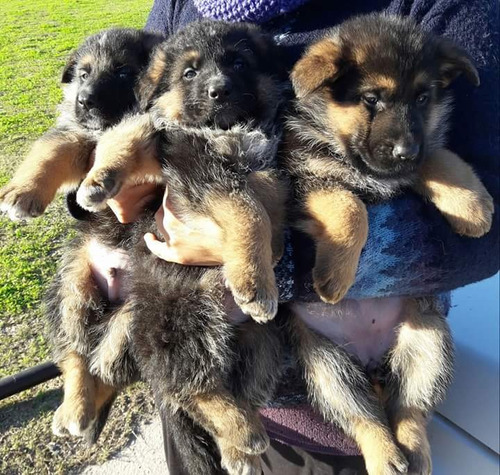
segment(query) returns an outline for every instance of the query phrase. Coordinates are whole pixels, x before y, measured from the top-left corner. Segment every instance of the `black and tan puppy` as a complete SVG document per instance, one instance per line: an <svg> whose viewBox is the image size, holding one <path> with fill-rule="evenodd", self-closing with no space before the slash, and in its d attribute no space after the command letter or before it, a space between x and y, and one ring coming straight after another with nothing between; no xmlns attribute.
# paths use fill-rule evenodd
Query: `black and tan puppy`
<svg viewBox="0 0 500 475"><path fill-rule="evenodd" d="M78 193L79 202L89 209L101 209L102 201L112 196L126 181L166 183L176 213L191 223L209 217L217 224L226 245L224 269L194 268L168 263L149 253L142 239L145 232L158 232L150 215L121 233L103 212L77 244L80 259L67 260L51 292L52 328L59 333L59 347L82 348L71 353L77 365L65 374L65 394L75 394L64 407L64 427L81 426L74 432L84 434L90 417L94 426L105 401L111 401L116 390L135 379L136 369L151 385L162 410L185 413L214 436L224 467L231 473L252 473L258 469L257 455L267 448L267 437L255 409L269 397L278 374L280 345L273 323L263 327L252 320L239 327L227 320L225 276L230 283L236 302L256 319L265 320L273 317L278 307L273 265L281 253L285 191L274 168L278 138L276 120L281 101L281 85L276 75L276 59L271 41L253 26L205 22L191 25L159 47L140 85L148 113L129 117L102 136L97 148L95 162ZM79 272L90 274L89 255L97 237L100 243L129 252L132 260L126 282L127 297L122 307L102 317L102 303L94 285L70 293L70 282L88 282L88 276L78 277ZM80 309L81 320L65 321L68 308ZM98 382L98 390L91 394L84 393L90 378Z"/></svg>
<svg viewBox="0 0 500 475"><path fill-rule="evenodd" d="M22 219L35 217L42 214L59 189L76 189L90 167L89 157L103 131L119 122L126 113L136 110L137 102L134 89L138 75L148 63L152 49L161 41L161 36L132 29L110 29L89 37L69 58L62 75L62 82L64 89L64 99L59 108L60 112L56 125L37 141L9 184L0 190L0 209L8 213L10 219Z"/></svg>
<svg viewBox="0 0 500 475"><path fill-rule="evenodd" d="M294 67L292 79L297 98L294 110L287 122L283 157L296 191L297 226L313 238L316 245L316 257L313 275L315 289L324 302L339 303L353 283L361 251L367 238L368 221L365 203L387 200L410 187L434 203L448 220L455 231L466 236L478 237L489 231L493 212L492 199L469 165L443 147L451 100L446 88L461 73L475 85L480 84L477 71L464 51L448 41L425 33L408 19L372 14L347 21L310 47ZM425 427L428 414L444 396L452 369L452 345L448 327L432 298L398 300L399 316L385 331L389 337L380 344L384 357L374 361L362 357L357 348L345 351L356 338L354 324L346 314L351 313L362 322L362 305L343 301L331 310L338 322L335 336L338 346L308 330L299 319L292 318L292 326L300 359L304 366L311 397L328 420L338 423L360 446L370 475L406 472L408 459L410 473L430 473L430 456ZM380 404L369 380L367 363L372 371L376 362L387 374Z"/></svg>

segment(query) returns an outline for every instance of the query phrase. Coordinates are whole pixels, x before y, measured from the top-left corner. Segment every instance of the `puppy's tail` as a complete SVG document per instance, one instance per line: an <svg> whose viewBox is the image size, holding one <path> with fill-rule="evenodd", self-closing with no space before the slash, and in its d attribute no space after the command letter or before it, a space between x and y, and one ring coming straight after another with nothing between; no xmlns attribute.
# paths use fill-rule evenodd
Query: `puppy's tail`
<svg viewBox="0 0 500 475"><path fill-rule="evenodd" d="M220 464L220 455L216 444L211 436L200 426L193 421L186 413L181 410L173 411L168 408L162 408L160 412L162 417L163 433L168 464L175 464L176 468L175 472L184 475L206 475L208 474L221 475L225 473Z"/></svg>

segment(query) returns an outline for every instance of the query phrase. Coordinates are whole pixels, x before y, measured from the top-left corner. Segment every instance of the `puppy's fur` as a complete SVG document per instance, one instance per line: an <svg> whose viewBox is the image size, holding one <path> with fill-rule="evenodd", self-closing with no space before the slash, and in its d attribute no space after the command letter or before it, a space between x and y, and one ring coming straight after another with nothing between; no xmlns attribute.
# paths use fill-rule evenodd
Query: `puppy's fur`
<svg viewBox="0 0 500 475"><path fill-rule="evenodd" d="M271 395L278 374L280 343L273 322L263 327L251 320L240 326L230 323L225 314L225 276L230 283L237 303L256 319L264 320L274 317L277 307L277 296L272 267L282 252L282 228L285 190L273 168L278 138L275 123L281 100L280 85L276 77L272 42L252 26L212 22L191 25L157 49L155 56L140 85L147 114L131 116L102 136L97 148L95 164L78 192L78 201L89 209L101 209L101 202L114 195L126 180L166 182L177 214L189 220L210 218L220 227L226 249L224 269L191 268L165 262L150 253L143 242L144 232L159 234L150 215L122 232L113 231L113 223L104 212L76 246L84 255L93 239L129 251L133 259L127 281L127 298L124 305L98 322L96 317L64 326L65 312L69 305L83 309L91 314L102 307L95 294L70 297L64 288L69 268L89 268L88 259L77 264L69 262L52 291L53 327L66 331L66 340L76 353L84 356L93 376L116 389L135 379L137 367L140 375L151 384L161 410L170 412L179 428L192 426L191 418L215 439L224 467L231 473L252 473L258 469L257 455L267 448L267 437L255 410ZM186 457L192 474L214 462L208 451L200 456ZM92 394L85 407L97 408ZM87 429L81 425L75 432L84 433Z"/></svg>
<svg viewBox="0 0 500 475"><path fill-rule="evenodd" d="M138 106L134 90L137 78L148 63L152 49L162 40L159 35L132 29L110 29L87 38L83 44L72 53L63 71L62 82L64 89L64 99L59 108L60 112L56 125L36 142L9 184L0 190L0 208L15 220L35 217L42 214L59 189L76 189L90 167L89 157L103 131L121 120L125 113L135 110Z"/></svg>
<svg viewBox="0 0 500 475"><path fill-rule="evenodd" d="M313 276L316 292L327 303L339 303L353 283L360 255L368 234L368 221L365 203L387 200L411 187L439 208L457 233L477 238L490 230L493 208L492 199L469 165L443 147L451 101L446 88L461 73L475 85L479 85L479 75L465 52L447 40L426 34L408 19L379 15L356 17L344 23L309 48L295 66L291 76L297 98L294 110L287 122L283 157L296 191L297 217L296 226L310 235L316 243L316 258ZM383 405L377 400L365 373L342 348L313 333L296 318L291 324L299 356L304 366L312 400L329 421L336 422L359 443L369 474L398 473L406 471L407 457L411 473L430 473L430 453L425 431L426 416L442 398L449 382L452 364L451 338L447 324L437 310L432 298L406 300L396 342L385 360L389 381L383 391Z"/></svg>

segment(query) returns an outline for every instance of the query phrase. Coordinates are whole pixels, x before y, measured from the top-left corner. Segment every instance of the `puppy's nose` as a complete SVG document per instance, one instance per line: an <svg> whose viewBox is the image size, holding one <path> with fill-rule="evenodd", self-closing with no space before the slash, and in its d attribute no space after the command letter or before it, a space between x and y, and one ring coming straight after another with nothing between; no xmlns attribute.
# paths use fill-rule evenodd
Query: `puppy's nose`
<svg viewBox="0 0 500 475"><path fill-rule="evenodd" d="M420 144L413 142L404 143L406 142L401 142L395 144L393 148L392 154L395 159L402 160L414 160L418 157L420 150Z"/></svg>
<svg viewBox="0 0 500 475"><path fill-rule="evenodd" d="M95 104L95 98L93 94L88 91L80 91L78 94L78 102L81 106L87 108L85 109L89 109L92 108Z"/></svg>
<svg viewBox="0 0 500 475"><path fill-rule="evenodd" d="M232 91L232 86L231 81L227 78L218 78L211 81L208 86L208 95L210 99L215 100L223 100L227 99L230 95Z"/></svg>

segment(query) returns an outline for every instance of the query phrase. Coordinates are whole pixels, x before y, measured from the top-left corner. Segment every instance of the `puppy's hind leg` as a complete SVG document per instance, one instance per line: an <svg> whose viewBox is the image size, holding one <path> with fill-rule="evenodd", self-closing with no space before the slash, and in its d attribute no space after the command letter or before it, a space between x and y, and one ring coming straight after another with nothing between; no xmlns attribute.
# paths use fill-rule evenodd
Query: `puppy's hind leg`
<svg viewBox="0 0 500 475"><path fill-rule="evenodd" d="M290 323L292 340L297 351L299 360L303 366L309 394L313 404L328 421L338 425L357 442L364 458L368 475L393 475L406 473L408 465L406 458L398 447L388 426L384 412L365 373L351 358L347 352L327 339L310 330L298 317L292 315Z"/></svg>
<svg viewBox="0 0 500 475"><path fill-rule="evenodd" d="M428 414L444 397L451 380L453 363L453 346L450 331L445 318L439 313L433 298L418 298L405 301L406 318L399 328L396 343L388 358L390 377L386 388L387 410L397 441L410 463L409 472L413 474L430 474L432 470L430 448L426 431Z"/></svg>

